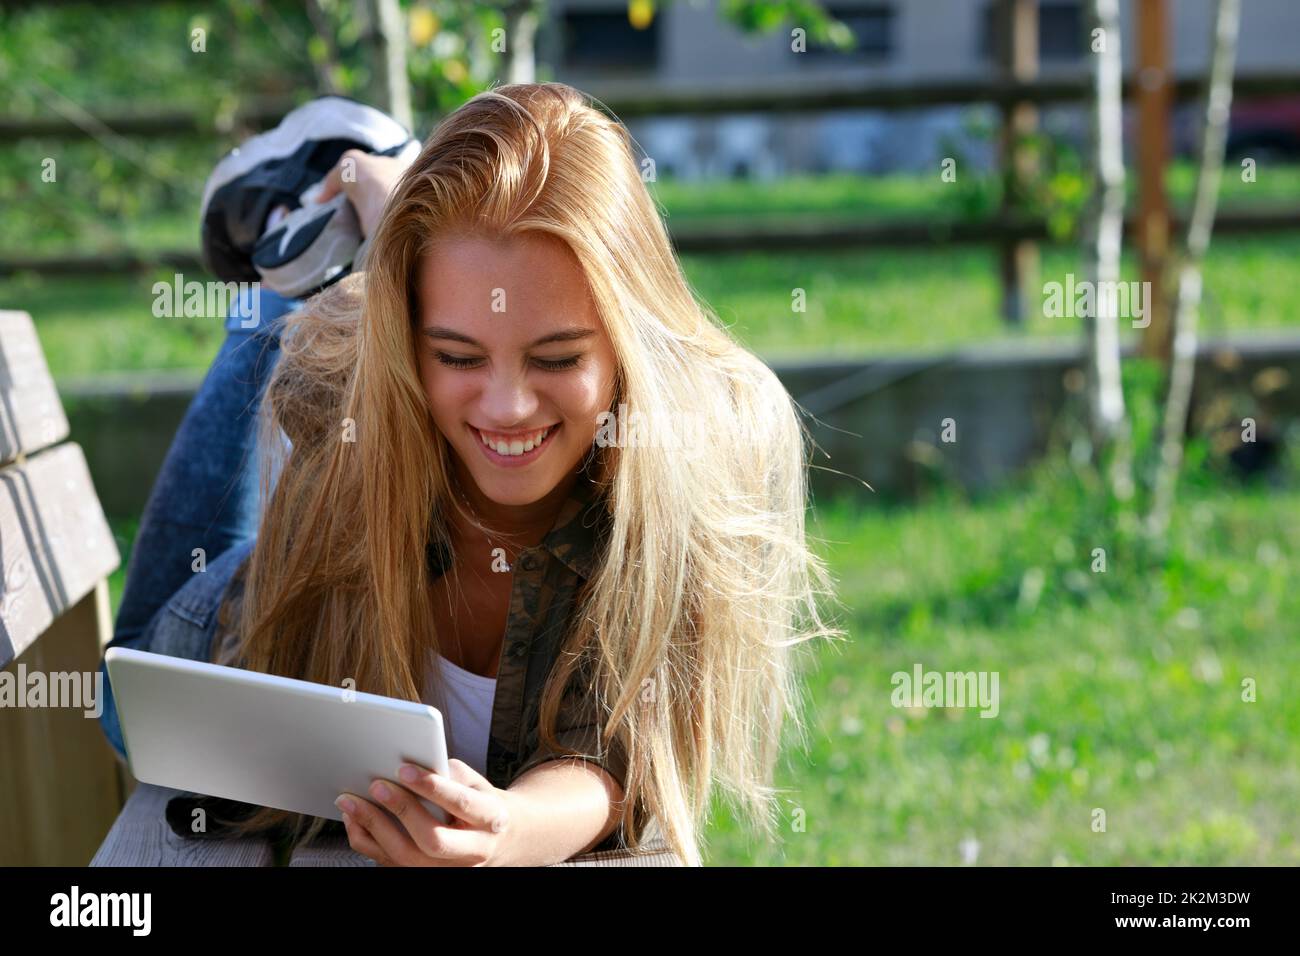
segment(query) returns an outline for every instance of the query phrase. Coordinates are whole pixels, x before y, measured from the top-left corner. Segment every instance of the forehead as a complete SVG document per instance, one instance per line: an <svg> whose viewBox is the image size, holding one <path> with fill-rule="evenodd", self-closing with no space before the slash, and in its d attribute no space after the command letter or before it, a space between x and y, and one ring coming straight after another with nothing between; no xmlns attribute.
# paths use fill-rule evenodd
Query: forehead
<svg viewBox="0 0 1300 956"><path fill-rule="evenodd" d="M418 267L420 305L423 325L462 326L478 328L523 326L530 330L553 325L599 327L598 314L580 263L566 243L553 236L535 233L505 238L449 238L436 244L421 260Z"/></svg>

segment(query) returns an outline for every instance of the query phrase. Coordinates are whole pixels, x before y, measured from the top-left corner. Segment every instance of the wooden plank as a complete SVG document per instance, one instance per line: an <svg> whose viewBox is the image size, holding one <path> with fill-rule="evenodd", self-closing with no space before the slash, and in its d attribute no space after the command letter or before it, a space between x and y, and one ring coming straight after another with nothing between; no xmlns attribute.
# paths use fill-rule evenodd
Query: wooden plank
<svg viewBox="0 0 1300 956"><path fill-rule="evenodd" d="M636 855L624 850L614 850L586 853L554 865L558 867L676 867L685 866L684 862L670 850L665 840L659 838L647 842L643 848L642 855Z"/></svg>
<svg viewBox="0 0 1300 956"><path fill-rule="evenodd" d="M354 867L377 866L374 861L352 850L346 839L340 836L321 837L306 846L296 848L288 865L292 867Z"/></svg>
<svg viewBox="0 0 1300 956"><path fill-rule="evenodd" d="M102 684L95 686L103 642L107 640L109 607L107 582L101 581L17 660L4 669L16 688L20 664L24 674L80 674L83 694L93 693L72 705L0 709L0 753L5 771L0 777L0 866L86 866L109 830L121 806L116 757L100 729L96 705L102 706Z"/></svg>
<svg viewBox="0 0 1300 956"><path fill-rule="evenodd" d="M89 865L96 866L272 866L274 856L268 841L261 839L217 840L189 839L176 835L164 819L167 801L182 793L177 790L140 783L136 788Z"/></svg>
<svg viewBox="0 0 1300 956"><path fill-rule="evenodd" d="M598 866L606 867L615 866L684 866L683 862L670 851L665 841L659 839L646 844L647 855L637 856L627 852L615 850L583 854L553 866L575 867ZM375 866L374 861L352 850L344 837L329 837L320 839L295 851L289 865L293 867L352 867Z"/></svg>
<svg viewBox="0 0 1300 956"><path fill-rule="evenodd" d="M67 443L29 458L25 463L0 470L0 667L9 664L40 636L60 616L118 567L121 558L94 490L83 453L77 444Z"/></svg>
<svg viewBox="0 0 1300 956"><path fill-rule="evenodd" d="M0 310L0 465L12 461L20 454L33 452L62 440L68 436L68 423L30 316L25 312Z"/></svg>

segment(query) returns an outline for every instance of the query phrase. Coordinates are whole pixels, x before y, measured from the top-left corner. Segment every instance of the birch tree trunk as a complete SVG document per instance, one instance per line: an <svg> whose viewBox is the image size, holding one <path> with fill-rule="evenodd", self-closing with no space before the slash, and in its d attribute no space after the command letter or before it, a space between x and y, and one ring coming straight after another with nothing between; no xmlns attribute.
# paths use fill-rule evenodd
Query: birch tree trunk
<svg viewBox="0 0 1300 956"><path fill-rule="evenodd" d="M1122 75L1119 0L1090 0L1090 41L1093 59L1093 81L1091 102L1092 156L1095 186L1084 228L1084 273L1095 289L1114 288L1119 279L1125 197L1122 140L1123 120L1121 86ZM1096 294L1093 315L1084 318L1087 349L1087 395L1090 430L1095 460L1102 461L1106 452L1111 451L1110 486L1117 497L1127 500L1133 491L1124 395L1122 390L1118 296Z"/></svg>
<svg viewBox="0 0 1300 956"><path fill-rule="evenodd" d="M358 10L362 15L370 65L375 79L371 86L375 105L387 112L410 130L414 128L407 66L405 20L397 0L359 0Z"/></svg>
<svg viewBox="0 0 1300 956"><path fill-rule="evenodd" d="M1184 451L1184 442L1195 369L1198 321L1202 287L1202 263L1208 247L1217 205L1219 183L1222 171L1232 94L1232 82L1240 17L1240 0L1217 0L1212 54L1197 183L1184 256L1180 265L1174 307L1173 352L1169 385L1162 426L1161 451L1155 478L1152 507L1147 526L1151 538L1163 537L1168 528Z"/></svg>
<svg viewBox="0 0 1300 956"><path fill-rule="evenodd" d="M503 11L506 24L506 41L504 79L505 84L536 82L536 36L539 24L539 9L534 0L518 0L509 4Z"/></svg>

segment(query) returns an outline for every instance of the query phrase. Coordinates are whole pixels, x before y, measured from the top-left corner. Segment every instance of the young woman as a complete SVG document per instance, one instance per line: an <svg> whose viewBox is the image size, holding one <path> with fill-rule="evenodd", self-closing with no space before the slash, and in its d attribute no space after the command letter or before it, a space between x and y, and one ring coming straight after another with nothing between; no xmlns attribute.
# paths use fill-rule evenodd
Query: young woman
<svg viewBox="0 0 1300 956"><path fill-rule="evenodd" d="M771 781L785 717L801 728L792 646L812 638L837 636L817 608L830 580L806 542L804 435L792 400L769 369L734 341L690 293L624 131L569 86L505 86L476 97L445 120L379 206L364 272L347 277L283 318L257 355L280 349L262 403L260 450L266 505L254 538L236 532L215 581L186 585L172 602L197 617L189 653L273 673L444 707L454 759L448 778L410 766L339 802L352 848L386 865L545 864L595 848L641 845L654 834L694 866L715 783L771 836L777 812ZM306 840L322 825L265 809L246 828L290 824ZM415 797L446 806L454 821L440 826Z"/></svg>

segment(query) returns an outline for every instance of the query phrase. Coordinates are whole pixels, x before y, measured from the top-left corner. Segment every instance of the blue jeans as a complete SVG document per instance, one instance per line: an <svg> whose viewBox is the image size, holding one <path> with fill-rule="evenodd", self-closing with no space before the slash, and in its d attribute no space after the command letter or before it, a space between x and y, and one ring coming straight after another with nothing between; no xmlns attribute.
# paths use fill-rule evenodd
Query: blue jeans
<svg viewBox="0 0 1300 956"><path fill-rule="evenodd" d="M251 552L260 519L259 499L260 461L256 444L258 410L266 382L280 354L281 318L301 303L257 287L243 292L224 323L228 334L177 431L144 510L127 567L125 585L110 647L124 647L208 661L218 608L231 575ZM105 691L100 723L111 745L125 759L126 751L106 667L101 661ZM195 550L202 549L203 564Z"/></svg>

